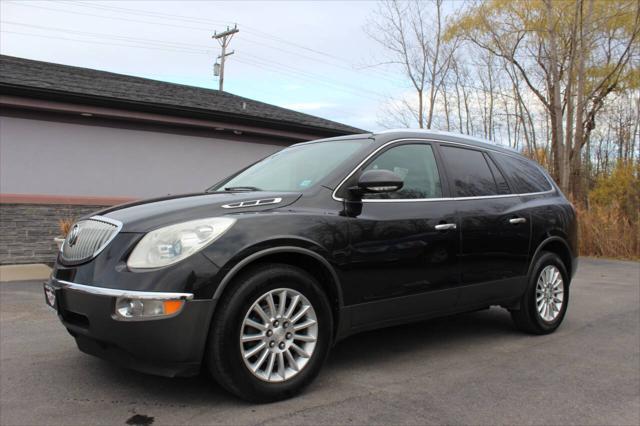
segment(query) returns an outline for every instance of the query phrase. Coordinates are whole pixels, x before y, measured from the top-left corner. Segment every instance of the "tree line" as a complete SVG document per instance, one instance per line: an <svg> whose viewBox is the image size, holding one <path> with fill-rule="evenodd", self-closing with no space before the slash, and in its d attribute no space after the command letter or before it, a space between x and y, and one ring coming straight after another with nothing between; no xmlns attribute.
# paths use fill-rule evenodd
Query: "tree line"
<svg viewBox="0 0 640 426"><path fill-rule="evenodd" d="M579 207L588 210L592 201L617 205L635 233L631 243L636 255L640 255L639 229L640 191L640 0L495 0L460 2L439 0L423 1L381 0L365 31L383 48L382 62L405 77L407 91L388 103L380 124L391 127L401 126L439 129L477 136L507 145L536 160L548 169L560 187ZM629 187L624 194L612 190L608 198L604 187ZM604 180L622 176L629 181L612 185Z"/></svg>

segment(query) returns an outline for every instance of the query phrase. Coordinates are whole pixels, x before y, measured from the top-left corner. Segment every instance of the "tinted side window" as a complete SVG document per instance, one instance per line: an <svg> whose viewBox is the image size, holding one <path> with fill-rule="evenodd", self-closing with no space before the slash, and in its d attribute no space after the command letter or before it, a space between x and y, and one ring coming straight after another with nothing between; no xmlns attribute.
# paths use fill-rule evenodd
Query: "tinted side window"
<svg viewBox="0 0 640 426"><path fill-rule="evenodd" d="M492 173L482 152L469 149L459 148L447 146L442 146L441 150L443 154L447 174L453 185L454 196L461 197L495 195L499 194L497 185Z"/></svg>
<svg viewBox="0 0 640 426"><path fill-rule="evenodd" d="M491 158L485 153L484 155L492 173L497 185L498 193L502 195L503 194L510 194L511 192L508 184L506 180Z"/></svg>
<svg viewBox="0 0 640 426"><path fill-rule="evenodd" d="M364 170L384 169L392 171L403 179L404 183L403 188L396 192L377 194L365 194L364 199L406 199L429 198L442 198L442 192L440 179L432 147L424 144L411 144L393 147L376 157Z"/></svg>
<svg viewBox="0 0 640 426"><path fill-rule="evenodd" d="M512 183L515 185L518 193L531 193L548 191L552 189L551 185L542 172L533 164L525 160L501 154L494 154L494 157Z"/></svg>

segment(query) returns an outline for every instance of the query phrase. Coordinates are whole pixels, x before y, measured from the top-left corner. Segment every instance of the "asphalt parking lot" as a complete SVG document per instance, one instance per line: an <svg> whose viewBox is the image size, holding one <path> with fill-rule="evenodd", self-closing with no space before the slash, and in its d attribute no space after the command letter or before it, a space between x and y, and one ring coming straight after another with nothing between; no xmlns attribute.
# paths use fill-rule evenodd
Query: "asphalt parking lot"
<svg viewBox="0 0 640 426"><path fill-rule="evenodd" d="M236 399L203 376L189 379L166 379L128 371L79 352L53 312L45 306L40 282L0 283L0 421L1 425L24 424L216 424L621 424L640 425L640 263L581 259L564 325L551 336L527 336L515 331L507 312L497 308L448 318L365 333L338 343L319 379L298 398L268 405L252 405Z"/></svg>

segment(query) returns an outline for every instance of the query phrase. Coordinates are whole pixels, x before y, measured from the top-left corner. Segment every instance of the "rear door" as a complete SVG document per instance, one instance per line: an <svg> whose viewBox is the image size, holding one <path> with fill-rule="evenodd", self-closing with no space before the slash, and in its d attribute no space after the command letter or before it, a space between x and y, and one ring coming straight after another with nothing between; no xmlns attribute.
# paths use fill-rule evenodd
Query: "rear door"
<svg viewBox="0 0 640 426"><path fill-rule="evenodd" d="M448 178L451 192L456 201L456 207L461 233L460 260L460 280L461 288L459 305L481 305L518 296L521 292L524 284L522 277L526 274L530 235L530 218L528 212L522 209L520 197L512 189L497 166L487 153L482 150L453 145L441 144L439 148Z"/></svg>

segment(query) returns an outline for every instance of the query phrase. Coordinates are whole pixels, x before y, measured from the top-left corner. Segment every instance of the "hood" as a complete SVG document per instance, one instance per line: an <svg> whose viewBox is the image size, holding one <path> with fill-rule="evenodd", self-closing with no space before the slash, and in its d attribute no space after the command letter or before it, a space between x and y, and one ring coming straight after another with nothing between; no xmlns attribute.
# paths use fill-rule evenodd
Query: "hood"
<svg viewBox="0 0 640 426"><path fill-rule="evenodd" d="M250 192L226 192L187 194L139 201L117 206L97 212L96 214L123 222L122 232L146 232L164 226L196 219L248 212L256 212L277 209L294 203L303 194L289 192L281 193L273 192L254 191ZM252 201L265 200L265 205L255 205ZM276 203L266 203L278 198L282 200Z"/></svg>

